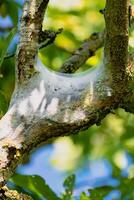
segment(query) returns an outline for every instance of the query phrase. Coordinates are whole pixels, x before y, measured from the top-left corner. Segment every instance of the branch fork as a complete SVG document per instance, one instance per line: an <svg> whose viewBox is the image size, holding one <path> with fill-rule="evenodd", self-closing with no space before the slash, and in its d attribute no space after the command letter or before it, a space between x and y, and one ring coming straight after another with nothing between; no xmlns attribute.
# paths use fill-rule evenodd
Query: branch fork
<svg viewBox="0 0 134 200"><path fill-rule="evenodd" d="M53 72L45 67L39 59L35 60L38 50L39 34L42 30L42 24L44 13L49 0L44 1L40 0L32 0L26 1L22 17L20 31L20 41L17 52L16 61L16 87L12 97L10 105L6 115L0 120L0 181L2 186L5 182L13 173L18 164L21 163L25 155L42 142L46 141L50 138L71 134L85 129L94 124L99 124L106 115L118 107L122 107L134 113L134 108L129 106L134 101L134 93L129 89L133 82L133 78L129 79L127 70L128 62L128 40L129 16L128 0L122 0L117 1L113 0L107 0L105 13L106 31L91 37L86 41L82 45L62 66L61 72L74 72L90 57L92 53L102 46L104 40L105 40L103 64L98 68L76 75ZM132 58L128 65L133 63Z"/></svg>

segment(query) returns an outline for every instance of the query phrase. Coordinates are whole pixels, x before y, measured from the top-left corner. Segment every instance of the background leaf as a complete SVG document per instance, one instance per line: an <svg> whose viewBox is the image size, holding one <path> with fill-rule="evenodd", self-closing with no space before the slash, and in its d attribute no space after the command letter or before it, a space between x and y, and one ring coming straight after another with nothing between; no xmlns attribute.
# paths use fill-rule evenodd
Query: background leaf
<svg viewBox="0 0 134 200"><path fill-rule="evenodd" d="M7 109L7 105L8 107L7 102L3 93L0 91L0 118L4 115Z"/></svg>
<svg viewBox="0 0 134 200"><path fill-rule="evenodd" d="M7 0L5 2L5 3L7 10L7 11L11 18L14 25L15 26L17 26L18 22L18 13L19 3L18 5L15 1L11 0L13 1Z"/></svg>
<svg viewBox="0 0 134 200"><path fill-rule="evenodd" d="M64 182L63 186L65 187L65 193L63 195L63 200L71 200L73 192L75 181L75 175L70 175L72 176L67 177Z"/></svg>
<svg viewBox="0 0 134 200"><path fill-rule="evenodd" d="M80 197L80 200L91 200L91 198L87 196L83 191Z"/></svg>
<svg viewBox="0 0 134 200"><path fill-rule="evenodd" d="M103 187L92 189L89 190L90 194L90 199L93 200L98 200L96 199L100 200L103 200L104 198L113 188L108 186L103 186Z"/></svg>
<svg viewBox="0 0 134 200"><path fill-rule="evenodd" d="M15 27L14 30L13 28L9 35L5 38L3 42L4 42L4 47L1 52L0 57L0 68L4 60L4 56L5 57L9 46L16 32L16 31Z"/></svg>
<svg viewBox="0 0 134 200"><path fill-rule="evenodd" d="M18 186L19 186L36 194L39 198L44 197L48 200L60 200L60 199L46 183L44 179L39 176L35 175L36 176L21 175L17 174L13 176L11 180L14 183Z"/></svg>

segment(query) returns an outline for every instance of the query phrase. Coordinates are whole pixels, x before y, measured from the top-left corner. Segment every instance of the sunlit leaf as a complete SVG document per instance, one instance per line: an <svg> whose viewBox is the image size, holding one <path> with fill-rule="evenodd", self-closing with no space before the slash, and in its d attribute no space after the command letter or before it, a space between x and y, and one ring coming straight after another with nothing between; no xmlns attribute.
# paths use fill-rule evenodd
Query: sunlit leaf
<svg viewBox="0 0 134 200"><path fill-rule="evenodd" d="M17 174L13 176L11 180L18 186L19 186L34 193L40 197L44 197L48 200L60 200L60 199L46 183L44 179L39 176L35 175L36 176L21 175Z"/></svg>
<svg viewBox="0 0 134 200"><path fill-rule="evenodd" d="M91 198L87 196L83 191L80 197L80 200L91 200Z"/></svg>

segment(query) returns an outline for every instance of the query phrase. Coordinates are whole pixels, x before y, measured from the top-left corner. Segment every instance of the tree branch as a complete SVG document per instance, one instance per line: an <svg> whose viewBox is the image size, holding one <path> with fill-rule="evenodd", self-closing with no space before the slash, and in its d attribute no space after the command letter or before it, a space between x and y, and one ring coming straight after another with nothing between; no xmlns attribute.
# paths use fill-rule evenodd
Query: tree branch
<svg viewBox="0 0 134 200"><path fill-rule="evenodd" d="M36 73L30 73L29 64L32 64L32 70L33 68L34 58L37 51L39 27L35 25L36 28L34 32L32 26L36 21L31 16L36 17L35 12L29 16L29 5L33 7L32 0L30 4L26 3L22 18L21 33L21 38L18 50L18 72L19 87L16 88L12 97L11 103L7 113L0 121L0 180L1 186L13 174L16 167L32 149L42 142L46 141L50 138L72 134L87 128L92 125L100 123L103 118L114 109L121 106L122 101L122 97L130 92L125 89L128 85L126 70L127 64L128 26L129 22L128 17L128 9L127 0L121 0L117 1L113 0L107 0L105 17L106 21L106 30L105 53L104 63L99 68L95 68L94 70L85 72L80 75L72 75L53 72L48 70L38 59L35 68ZM26 84L20 84L24 82L26 81ZM27 35L29 39L25 39ZM88 57L86 55L83 60ZM39 1L42 5L41 0ZM42 15L37 17L42 17Z"/></svg>
<svg viewBox="0 0 134 200"><path fill-rule="evenodd" d="M63 29L62 28L55 31L51 30L46 30L42 31L42 29L39 34L38 47L38 49L41 49L53 43L57 36L57 35L61 33ZM15 56L15 52L14 52L10 54L7 54L4 59L8 59Z"/></svg>
<svg viewBox="0 0 134 200"><path fill-rule="evenodd" d="M87 60L89 58L94 55L95 51L103 46L104 41L105 37L105 31L100 32L102 33L93 33L88 39L84 41L80 47L72 54L72 56L67 59L64 63L61 68L61 72L66 73L73 73L79 69ZM56 31L47 30L43 31L40 31L39 38L39 49L41 49L45 47L54 42L55 38L56 38L57 34L61 33L62 29L60 29ZM130 25L134 23L134 8L133 6L129 6L129 13L130 11L129 17L130 21ZM4 58L7 59L14 56L14 52L13 54L9 55L8 55ZM105 14L105 8L104 10L100 10L101 13Z"/></svg>
<svg viewBox="0 0 134 200"><path fill-rule="evenodd" d="M26 81L35 73L34 66L35 61L35 57L37 54L38 48L39 34L42 29L42 23L44 15L44 12L46 8L49 1L50 0L32 0L30 1L26 0L23 11L23 14L21 19L20 34L20 40L17 51L16 62L16 77L18 81L18 83L22 83Z"/></svg>
<svg viewBox="0 0 134 200"><path fill-rule="evenodd" d="M73 73L79 69L87 60L89 57L93 56L96 50L103 46L105 31L104 31L100 33L94 33L85 41L82 44L72 55L69 59L66 60L62 66L60 71L63 73Z"/></svg>
<svg viewBox="0 0 134 200"><path fill-rule="evenodd" d="M113 91L113 95L120 94L118 95L120 96L117 95L117 99L115 101L120 105L125 95L126 96L127 96L129 92L126 87L128 83L127 81L128 79L126 71L128 63L128 38L129 18L129 5L128 0L121 0L117 1L113 0L107 0L106 7L105 15L106 27L106 34L104 52L104 61L106 70L109 72L109 77L110 85Z"/></svg>
<svg viewBox="0 0 134 200"><path fill-rule="evenodd" d="M127 72L128 77L128 81L126 89L127 91L127 95L124 95L123 100L122 98L122 103L121 107L127 111L127 112L134 113L134 53L131 53L129 56L129 60L126 72Z"/></svg>
<svg viewBox="0 0 134 200"><path fill-rule="evenodd" d="M20 194L15 190L9 190L5 185L4 187L0 189L0 196L2 200L31 200L33 199L29 196L25 194L20 193Z"/></svg>
<svg viewBox="0 0 134 200"><path fill-rule="evenodd" d="M78 75L75 77L52 72L43 67L41 63L37 63L37 73L31 78L26 87L22 86L15 90L9 110L0 122L0 162L1 182L8 179L16 167L22 160L25 155L34 147L50 138L78 132L80 130L85 129L95 123L99 123L110 110L116 108L114 102L114 98L111 94L111 88L107 86L107 81L103 72L103 67L91 72L80 76Z"/></svg>
<svg viewBox="0 0 134 200"><path fill-rule="evenodd" d="M93 55L94 55L95 51L99 48L103 46L105 40L106 34L104 29L102 32L96 34L94 33L84 42L83 43L80 47L80 48L75 51L70 58L65 61L61 68L61 72L66 73L73 73L79 69L87 60L87 59ZM126 17L127 17L126 19L128 20L126 26L130 25L134 23L134 7L127 3L128 4L127 7L129 6L129 9L127 10ZM119 19L119 17L121 18L124 14L123 12L121 16L119 12L118 14L119 15L115 17ZM106 9L102 10L100 10L101 13L105 15L105 13ZM115 29L111 27L113 26L109 24L107 25L110 26L110 29ZM116 49L118 49L117 45L116 44ZM117 29L119 33L119 29L117 27ZM109 30L109 28L108 26L107 30ZM125 31L123 27L122 29ZM109 7L112 8L112 6ZM108 11L107 11L108 13L110 12ZM109 18L108 21L109 23ZM121 26L120 24L119 26ZM128 13L129 12L131 13ZM127 36L128 38L128 35ZM126 53L126 50L125 51Z"/></svg>

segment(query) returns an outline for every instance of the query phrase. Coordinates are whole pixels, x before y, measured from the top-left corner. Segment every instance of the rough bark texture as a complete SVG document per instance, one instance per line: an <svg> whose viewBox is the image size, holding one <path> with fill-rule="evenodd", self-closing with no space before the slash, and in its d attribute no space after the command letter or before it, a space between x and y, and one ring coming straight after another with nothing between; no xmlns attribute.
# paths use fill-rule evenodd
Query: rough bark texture
<svg viewBox="0 0 134 200"><path fill-rule="evenodd" d="M6 186L1 189L0 190L0 199L3 200L31 200L33 199L29 196L25 194L20 193L20 195L17 191L13 190L9 190Z"/></svg>
<svg viewBox="0 0 134 200"><path fill-rule="evenodd" d="M17 51L16 61L17 67L16 66L17 73L17 77L18 83L21 83L27 81L34 73L35 72L34 67L34 63L35 57L37 54L38 49L39 33L41 32L42 28L42 23L44 15L45 10L47 6L49 0L30 0L32 1L26 0L25 3L23 10L23 14L21 19L20 32L20 40Z"/></svg>
<svg viewBox="0 0 134 200"><path fill-rule="evenodd" d="M38 0L26 1L21 22L20 35L20 42L18 46L16 72L16 88L12 97L11 103L7 113L0 121L0 182L2 187L5 182L13 173L18 164L22 162L24 156L40 143L48 140L49 138L73 134L81 130L85 129L94 124L98 124L110 111L119 107L123 107L128 111L134 113L134 91L133 93L134 73L133 66L134 62L133 55L129 56L129 63L128 60L128 39L129 17L129 11L128 0L107 0L105 14L106 26L104 46L104 59L100 67L77 75L72 75L53 72L44 67L39 59L35 60L38 48L39 36L44 10L46 8L48 1ZM98 35L94 35L82 45L62 67L62 72L73 72L88 59L96 49L103 45L104 33Z"/></svg>

